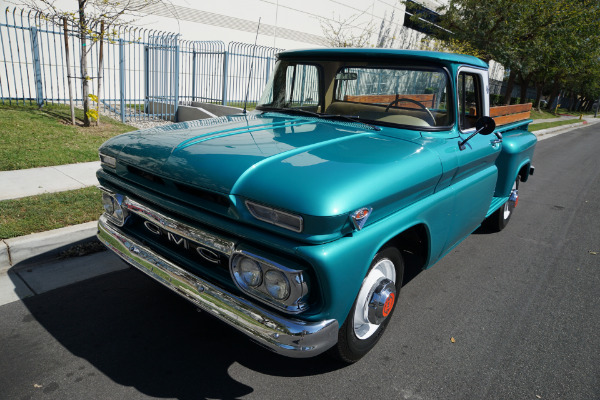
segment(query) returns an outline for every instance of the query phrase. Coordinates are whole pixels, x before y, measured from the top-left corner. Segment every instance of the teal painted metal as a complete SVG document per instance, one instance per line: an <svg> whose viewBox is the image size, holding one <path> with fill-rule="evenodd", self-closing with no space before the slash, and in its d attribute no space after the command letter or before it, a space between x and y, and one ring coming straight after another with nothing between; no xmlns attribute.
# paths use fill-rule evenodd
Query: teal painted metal
<svg viewBox="0 0 600 400"><path fill-rule="evenodd" d="M384 59L388 61L392 61L398 59L408 59L413 61L422 62L433 64L446 63L453 64L457 66L462 65L471 66L488 69L488 64L478 58L472 56L449 53L411 50L360 48L336 48L334 49L322 49L292 50L279 53L279 58L283 59L294 58L301 58L305 60L309 60L313 58L324 59L335 59L339 60L348 59Z"/></svg>
<svg viewBox="0 0 600 400"><path fill-rule="evenodd" d="M503 127L504 140L501 144L493 142L494 136L475 135L461 152L457 144L467 136L459 131L454 118L451 126L416 127L382 124L377 131L362 123L327 119L283 110L238 115L188 122L121 135L106 142L100 149L101 153L116 157L118 164L116 170L105 169L98 172L98 180L106 187L160 208L161 212L197 224L207 230L217 230L233 242L258 249L281 264L299 265L308 271L313 297L311 308L297 317L309 321L336 319L342 323L346 318L373 258L379 249L409 229L417 227L426 252L422 267L429 268L480 225L482 221L507 200L506 187L513 182L518 171L531 162L536 138L525 130L528 121ZM472 57L433 53L387 50L319 50L284 52L282 58L315 60L333 58L381 58L391 62L400 59L415 60L422 65L444 66L452 77L463 64L486 69L486 64ZM245 206L247 199L303 218L304 230L299 233L253 218ZM351 213L363 207L374 209L363 229L355 230L350 219ZM237 290L229 277L206 274L229 290ZM181 254L170 252L174 263L189 264ZM455 94L454 79L450 79L450 92ZM202 268L192 266L197 274L202 274ZM447 104L448 109L456 109L455 104Z"/></svg>
<svg viewBox="0 0 600 400"><path fill-rule="evenodd" d="M499 173L498 180L495 190L495 196L508 197L514 183L524 166L531 164L534 150L537 139L535 135L525 129L514 128L513 130L504 131L503 136L502 150L496 162ZM526 168L521 180L526 181L530 171Z"/></svg>
<svg viewBox="0 0 600 400"><path fill-rule="evenodd" d="M492 202L486 215L486 218L493 214L493 213L508 201L509 197L493 197Z"/></svg>

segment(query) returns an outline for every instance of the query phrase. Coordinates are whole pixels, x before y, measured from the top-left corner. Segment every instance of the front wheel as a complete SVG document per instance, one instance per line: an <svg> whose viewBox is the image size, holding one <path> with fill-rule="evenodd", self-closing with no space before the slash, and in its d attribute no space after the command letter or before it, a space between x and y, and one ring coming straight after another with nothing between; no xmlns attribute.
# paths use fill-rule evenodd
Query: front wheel
<svg viewBox="0 0 600 400"><path fill-rule="evenodd" d="M335 357L347 363L356 362L371 350L382 336L394 310L402 283L404 268L403 260L400 252L395 247L387 247L378 252L373 260L350 312L338 334L338 343L331 351Z"/></svg>

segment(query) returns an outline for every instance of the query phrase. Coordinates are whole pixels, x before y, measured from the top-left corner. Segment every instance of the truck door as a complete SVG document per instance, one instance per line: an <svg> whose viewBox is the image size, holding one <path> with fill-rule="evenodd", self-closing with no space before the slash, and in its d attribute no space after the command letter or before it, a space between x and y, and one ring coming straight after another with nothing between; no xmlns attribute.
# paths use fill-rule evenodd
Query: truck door
<svg viewBox="0 0 600 400"><path fill-rule="evenodd" d="M465 144L464 149L456 152L458 162L456 173L451 183L455 194L455 203L453 221L448 244L453 244L467 236L481 224L489 208L494 192L498 173L495 161L500 152L500 144L493 144L494 135L484 136L477 134ZM484 115L489 115L489 89L487 71L474 68L459 68L457 79L457 98L458 124L460 140L464 140L475 131L476 120Z"/></svg>

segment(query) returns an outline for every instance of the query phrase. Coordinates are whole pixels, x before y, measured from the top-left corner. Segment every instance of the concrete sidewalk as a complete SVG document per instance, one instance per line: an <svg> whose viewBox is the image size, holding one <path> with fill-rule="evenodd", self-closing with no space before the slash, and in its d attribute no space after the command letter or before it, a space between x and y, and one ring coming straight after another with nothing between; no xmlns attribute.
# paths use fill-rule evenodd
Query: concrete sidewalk
<svg viewBox="0 0 600 400"><path fill-rule="evenodd" d="M87 259L78 257L71 260L49 261L56 257L59 251L78 243L93 241L97 230L96 221L87 223L0 241L0 305L5 301L11 301L45 291L46 289L35 290L32 285L37 285L43 280L48 280L46 287L54 288L125 267L124 263L114 256L97 256L94 260L106 260L90 266ZM82 188L98 184L95 173L100 166L100 162L91 162L59 166L0 172L0 200L12 199L45 193L57 192ZM594 124L600 122L600 118L586 117L581 122L533 132L540 141L578 128L585 124ZM578 117L564 116L556 119L539 120L535 122L549 122L576 118ZM35 284L27 281L28 277L40 277ZM29 273L41 267L45 270L38 273ZM20 272L24 267L27 274Z"/></svg>
<svg viewBox="0 0 600 400"><path fill-rule="evenodd" d="M95 173L100 167L100 161L72 164L66 165L0 172L0 187L2 190L0 193L0 200L7 200L48 193L64 191L84 188L90 186L98 185Z"/></svg>

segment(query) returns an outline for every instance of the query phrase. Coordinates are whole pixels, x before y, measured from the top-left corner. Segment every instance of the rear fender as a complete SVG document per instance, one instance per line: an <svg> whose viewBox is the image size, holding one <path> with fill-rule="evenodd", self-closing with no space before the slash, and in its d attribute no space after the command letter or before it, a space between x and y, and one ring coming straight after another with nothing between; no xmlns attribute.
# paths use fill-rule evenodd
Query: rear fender
<svg viewBox="0 0 600 400"><path fill-rule="evenodd" d="M502 150L496 161L498 172L498 178L494 194L495 197L509 197L513 184L517 177L521 174L521 181L527 180L535 146L537 139L535 135L525 130L513 130L503 134Z"/></svg>

